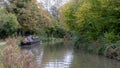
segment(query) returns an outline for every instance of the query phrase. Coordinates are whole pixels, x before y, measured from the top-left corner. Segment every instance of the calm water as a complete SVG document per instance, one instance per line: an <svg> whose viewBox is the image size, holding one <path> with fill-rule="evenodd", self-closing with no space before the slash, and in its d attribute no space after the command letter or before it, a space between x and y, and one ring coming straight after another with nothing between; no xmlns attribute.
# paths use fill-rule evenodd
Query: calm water
<svg viewBox="0 0 120 68"><path fill-rule="evenodd" d="M91 54L76 50L75 50L69 45L70 46L66 45L63 45L63 43L59 43L55 44L43 44L39 46L31 47L33 48L25 48L25 50L27 50L31 53L35 55L37 63L42 66L40 67L43 68L120 68L120 62L114 60L108 59L104 57L102 57L95 55L91 55Z"/></svg>

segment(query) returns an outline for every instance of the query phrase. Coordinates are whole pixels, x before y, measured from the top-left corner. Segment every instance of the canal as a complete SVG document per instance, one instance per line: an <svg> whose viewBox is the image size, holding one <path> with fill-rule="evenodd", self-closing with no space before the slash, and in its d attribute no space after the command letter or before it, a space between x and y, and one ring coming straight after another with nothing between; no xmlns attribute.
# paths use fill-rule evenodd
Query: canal
<svg viewBox="0 0 120 68"><path fill-rule="evenodd" d="M61 43L52 44L48 43L42 44L41 45L27 48L24 48L21 50L25 51L23 50L27 50L35 56L36 60L36 62L39 63L37 64L41 66L41 68L120 68L120 62L115 60L109 59L102 56L95 55L84 52L79 50L75 50L69 43L69 45L65 45L65 44L61 42Z"/></svg>

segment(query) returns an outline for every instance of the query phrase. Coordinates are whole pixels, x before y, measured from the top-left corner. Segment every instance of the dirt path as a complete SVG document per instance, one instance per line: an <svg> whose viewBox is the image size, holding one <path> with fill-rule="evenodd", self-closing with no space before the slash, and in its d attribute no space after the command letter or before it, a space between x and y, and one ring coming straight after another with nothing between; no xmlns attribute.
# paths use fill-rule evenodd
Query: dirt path
<svg viewBox="0 0 120 68"><path fill-rule="evenodd" d="M7 44L5 43L7 42L0 42L0 46L3 45Z"/></svg>

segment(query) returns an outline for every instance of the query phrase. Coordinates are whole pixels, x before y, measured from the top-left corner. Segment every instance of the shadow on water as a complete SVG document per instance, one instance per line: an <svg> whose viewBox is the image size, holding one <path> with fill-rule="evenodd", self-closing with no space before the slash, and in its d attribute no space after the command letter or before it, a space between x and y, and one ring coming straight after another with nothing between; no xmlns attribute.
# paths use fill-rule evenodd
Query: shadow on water
<svg viewBox="0 0 120 68"><path fill-rule="evenodd" d="M64 43L60 42L62 43L57 43L53 44L49 43L45 44L41 44L41 45L29 48L22 48L23 53L25 49L26 50L27 50L31 53L35 55L37 63L42 67L40 68L118 68L120 67L120 63L119 62L114 60L108 59L107 58L95 55L92 55L88 53L83 52L79 50L74 50L71 45L64 45Z"/></svg>

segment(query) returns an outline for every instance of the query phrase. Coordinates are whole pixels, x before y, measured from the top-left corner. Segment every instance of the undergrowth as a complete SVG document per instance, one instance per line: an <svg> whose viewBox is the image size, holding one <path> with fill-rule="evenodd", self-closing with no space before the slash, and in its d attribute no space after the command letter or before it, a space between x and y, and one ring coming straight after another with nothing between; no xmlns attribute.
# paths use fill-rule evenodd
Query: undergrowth
<svg viewBox="0 0 120 68"><path fill-rule="evenodd" d="M10 39L10 38L6 40L7 42L6 47L2 50L0 52L0 58L1 56L0 62L1 60L0 64L0 68L40 68L40 66L38 66L35 60L35 57L27 51L27 50L21 53L21 51L18 45L16 45L16 40L14 39Z"/></svg>

